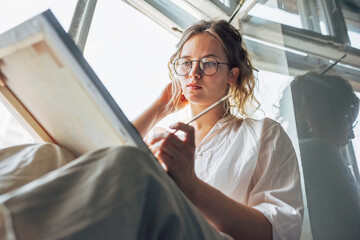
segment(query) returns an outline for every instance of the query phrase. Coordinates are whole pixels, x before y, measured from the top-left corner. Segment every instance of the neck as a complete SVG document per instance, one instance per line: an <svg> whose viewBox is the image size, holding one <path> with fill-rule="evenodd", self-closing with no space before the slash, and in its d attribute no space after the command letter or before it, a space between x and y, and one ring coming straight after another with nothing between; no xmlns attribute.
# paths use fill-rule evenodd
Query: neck
<svg viewBox="0 0 360 240"><path fill-rule="evenodd" d="M193 124L195 128L195 130L200 130L206 128L213 127L217 121L221 119L224 115L225 114L225 110L223 106L223 104L219 104L219 105L215 107L196 120ZM208 106L191 105L191 114L193 118L195 116L208 107Z"/></svg>

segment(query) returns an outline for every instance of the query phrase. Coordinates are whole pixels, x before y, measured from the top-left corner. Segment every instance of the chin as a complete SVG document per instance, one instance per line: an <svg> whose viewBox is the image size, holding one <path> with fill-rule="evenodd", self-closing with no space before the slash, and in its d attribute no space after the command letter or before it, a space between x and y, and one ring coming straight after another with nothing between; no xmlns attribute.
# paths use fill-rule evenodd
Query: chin
<svg viewBox="0 0 360 240"><path fill-rule="evenodd" d="M186 99L191 103L196 104L197 104L201 103L204 99L204 97L202 95L198 94L185 94Z"/></svg>
<svg viewBox="0 0 360 240"><path fill-rule="evenodd" d="M345 147L346 147L349 142L350 141L341 141L343 142L339 142L337 145L339 146L340 151L343 151Z"/></svg>
<svg viewBox="0 0 360 240"><path fill-rule="evenodd" d="M221 96L217 97L213 96L211 97L207 95L198 93L200 94L192 93L194 94L189 94L185 95L189 102L193 103L194 104L206 105L215 103L217 101L221 98Z"/></svg>

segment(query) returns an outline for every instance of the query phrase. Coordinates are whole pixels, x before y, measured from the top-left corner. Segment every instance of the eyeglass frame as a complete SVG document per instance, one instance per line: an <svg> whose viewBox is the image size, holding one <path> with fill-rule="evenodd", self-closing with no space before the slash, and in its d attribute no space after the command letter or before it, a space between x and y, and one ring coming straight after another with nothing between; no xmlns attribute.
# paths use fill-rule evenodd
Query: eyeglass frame
<svg viewBox="0 0 360 240"><path fill-rule="evenodd" d="M355 130L354 129L357 125L359 121L360 120L355 120L352 125L352 126L351 130Z"/></svg>
<svg viewBox="0 0 360 240"><path fill-rule="evenodd" d="M355 120L353 116L353 118L354 120L352 122L351 127L352 125L351 130L352 130L356 127L359 121L358 119L357 121L355 117ZM349 114L345 114L344 116L346 119L350 119L348 118L353 115L351 111L350 113L349 111L350 115ZM352 105L349 106L351 107L349 108L354 109L354 106Z"/></svg>
<svg viewBox="0 0 360 240"><path fill-rule="evenodd" d="M204 57L199 60L192 60L186 57L180 57L176 59L175 59L173 63L172 63L174 71L177 75L181 76L185 76L189 74L193 66L193 63L196 62L202 63L201 60L207 58L211 58L215 60L217 64L216 65L216 71L212 74L211 75L205 74L201 66L200 65L200 69L201 73L207 76L212 76L216 74L218 70L219 64L220 64L228 65L230 68L230 63L225 62L221 62L219 61L214 57ZM182 75L177 72L175 66L175 62L179 60L180 59L186 59L190 61L191 62L191 66L186 74Z"/></svg>

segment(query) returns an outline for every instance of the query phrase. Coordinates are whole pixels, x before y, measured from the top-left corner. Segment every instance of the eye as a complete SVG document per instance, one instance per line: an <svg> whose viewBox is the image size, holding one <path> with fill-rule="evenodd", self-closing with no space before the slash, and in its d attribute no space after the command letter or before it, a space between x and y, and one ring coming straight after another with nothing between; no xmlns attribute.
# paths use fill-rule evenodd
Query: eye
<svg viewBox="0 0 360 240"><path fill-rule="evenodd" d="M205 62L203 63L204 67L212 67L216 66L217 63L215 62Z"/></svg>
<svg viewBox="0 0 360 240"><path fill-rule="evenodd" d="M176 68L187 68L191 67L191 61L188 59L184 58L180 58L176 60L175 63L174 62Z"/></svg>
<svg viewBox="0 0 360 240"><path fill-rule="evenodd" d="M201 59L201 62L203 66L203 68L212 68L217 66L217 62L216 59L212 58L205 58Z"/></svg>
<svg viewBox="0 0 360 240"><path fill-rule="evenodd" d="M191 65L191 61L186 60L184 61L183 61L181 65L185 67L189 67Z"/></svg>

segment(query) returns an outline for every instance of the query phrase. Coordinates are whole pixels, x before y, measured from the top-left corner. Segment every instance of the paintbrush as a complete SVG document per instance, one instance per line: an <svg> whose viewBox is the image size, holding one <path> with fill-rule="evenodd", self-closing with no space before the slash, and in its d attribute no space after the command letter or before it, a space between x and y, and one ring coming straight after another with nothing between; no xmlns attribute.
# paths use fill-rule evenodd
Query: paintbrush
<svg viewBox="0 0 360 240"><path fill-rule="evenodd" d="M186 123L187 125L196 120L202 116L215 107L230 97L230 94L229 94L225 96L210 106L204 110L202 111L194 117L191 120Z"/></svg>
<svg viewBox="0 0 360 240"><path fill-rule="evenodd" d="M339 59L336 61L322 72L320 75L324 75L325 74L330 70L338 63L344 58L348 55L346 54L344 55Z"/></svg>
<svg viewBox="0 0 360 240"><path fill-rule="evenodd" d="M225 96L207 108L202 111L194 117L191 120L186 123L186 125L188 125L192 122L196 120L205 114L218 105L227 99L232 95L230 94L229 94ZM178 129L173 132L175 134L178 130Z"/></svg>

